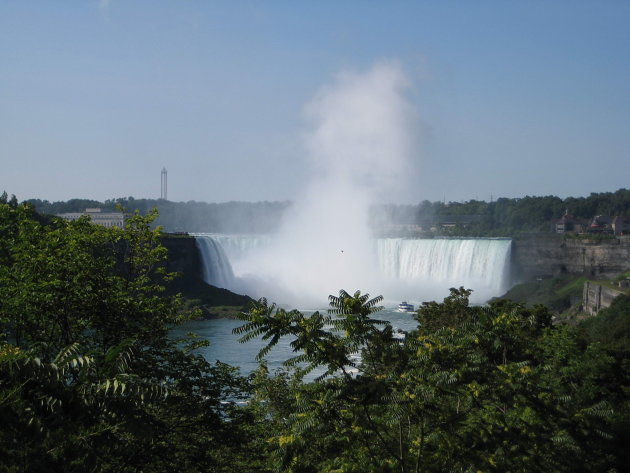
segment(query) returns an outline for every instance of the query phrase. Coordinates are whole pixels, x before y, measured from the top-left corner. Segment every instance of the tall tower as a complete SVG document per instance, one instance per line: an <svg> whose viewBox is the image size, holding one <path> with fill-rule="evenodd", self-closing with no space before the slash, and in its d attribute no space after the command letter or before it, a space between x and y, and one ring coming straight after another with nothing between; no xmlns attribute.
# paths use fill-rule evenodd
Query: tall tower
<svg viewBox="0 0 630 473"><path fill-rule="evenodd" d="M161 172L161 193L160 198L166 200L167 200L167 171L165 167L164 166Z"/></svg>

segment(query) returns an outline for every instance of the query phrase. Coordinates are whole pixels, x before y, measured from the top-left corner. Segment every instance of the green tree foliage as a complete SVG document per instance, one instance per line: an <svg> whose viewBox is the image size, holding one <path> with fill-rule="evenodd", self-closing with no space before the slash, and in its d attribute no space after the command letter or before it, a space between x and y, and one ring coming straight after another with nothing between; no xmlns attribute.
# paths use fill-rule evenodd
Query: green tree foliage
<svg viewBox="0 0 630 473"><path fill-rule="evenodd" d="M587 339L592 342L600 342L610 350L630 359L630 296L626 295L620 295L614 299L610 306L600 311L597 316L587 319L581 324Z"/></svg>
<svg viewBox="0 0 630 473"><path fill-rule="evenodd" d="M614 367L608 373L602 373L600 383L607 386L611 392L611 397L617 406L614 419L615 446L621 457L625 471L630 471L630 453L626 447L630 442L630 295L619 295L608 308L601 310L598 314L583 321L578 328L584 344L595 344L611 356L615 361Z"/></svg>
<svg viewBox="0 0 630 473"><path fill-rule="evenodd" d="M508 301L499 301L488 307L471 307L468 303L469 290L455 288L443 303L425 303L417 312L418 328L401 339L389 324L371 318L379 301L359 292L330 297L331 309L327 315L316 313L309 317L272 306L262 300L243 317L246 323L236 331L246 340L258 335L269 341L260 355L267 353L282 337L290 336L296 355L285 363L295 371L270 377L263 365L256 379L256 401L274 427L268 441L275 446L274 458L277 471L302 472L335 472L554 471L615 471L618 461L609 444L614 435L610 388L600 383L614 362L595 345L585 348L567 328L552 328L550 313L541 306L530 309ZM320 377L310 384L300 381L308 370L316 370Z"/></svg>
<svg viewBox="0 0 630 473"><path fill-rule="evenodd" d="M164 271L166 254L159 240L160 229L150 229L156 214L130 216L124 229L99 227L84 219L72 223L59 219L41 220L29 204L0 203L0 420L0 471L225 471L256 471L258 459L254 449L242 454L255 438L256 428L250 425L251 415L234 404L243 397L248 385L230 366L208 363L194 351L204 342L193 339L174 340L168 336L169 327L188 318L181 311L178 297L164 297L164 285L172 276Z"/></svg>

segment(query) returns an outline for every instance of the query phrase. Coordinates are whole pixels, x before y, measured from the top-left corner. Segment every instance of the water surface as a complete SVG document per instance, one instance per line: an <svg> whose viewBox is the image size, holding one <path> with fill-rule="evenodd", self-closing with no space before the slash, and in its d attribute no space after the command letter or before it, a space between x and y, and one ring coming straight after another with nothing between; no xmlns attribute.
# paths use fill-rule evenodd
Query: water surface
<svg viewBox="0 0 630 473"><path fill-rule="evenodd" d="M253 339L245 343L239 343L240 336L232 334L234 329L244 324L242 320L226 319L212 319L208 320L193 321L176 328L172 332L174 336L179 336L189 332L195 332L202 338L209 341L210 345L199 350L206 360L212 363L219 361L240 368L242 374L247 375L257 368L256 356L261 348L265 346L266 342L260 338ZM374 314L374 318L389 321L395 330L411 330L417 326L412 313L400 313L392 307ZM290 346L292 339L284 338L265 356L270 372L281 367L281 363L294 355Z"/></svg>

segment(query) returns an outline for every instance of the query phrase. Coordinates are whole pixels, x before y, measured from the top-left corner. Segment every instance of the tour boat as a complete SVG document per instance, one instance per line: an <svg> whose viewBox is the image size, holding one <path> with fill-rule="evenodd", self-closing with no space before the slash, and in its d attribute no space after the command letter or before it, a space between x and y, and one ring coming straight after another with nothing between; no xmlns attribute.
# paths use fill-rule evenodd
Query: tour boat
<svg viewBox="0 0 630 473"><path fill-rule="evenodd" d="M410 304L408 304L405 300L398 305L398 311L401 312L414 312L414 305Z"/></svg>

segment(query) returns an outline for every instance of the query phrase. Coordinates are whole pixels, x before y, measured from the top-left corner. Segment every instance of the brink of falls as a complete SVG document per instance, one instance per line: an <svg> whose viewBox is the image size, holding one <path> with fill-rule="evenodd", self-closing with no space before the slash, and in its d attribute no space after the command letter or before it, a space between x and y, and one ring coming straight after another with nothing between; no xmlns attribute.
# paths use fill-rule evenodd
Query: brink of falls
<svg viewBox="0 0 630 473"><path fill-rule="evenodd" d="M492 297L501 295L509 287L511 240L490 238L446 238L424 239L383 238L374 240L371 254L367 256L371 261L374 274L367 275L358 267L355 286L342 287L350 292L359 289L372 295L382 294L390 302L404 300L419 302L440 299L448 294L448 288L462 286L473 290L472 301L483 302ZM274 271L273 260L263 265L255 263L274 242L271 236L250 236L199 234L195 236L203 259L205 281L210 284L255 297L267 297L270 301L283 302L298 306L305 301L320 300L325 301L328 294L308 294L308 286L296 286L293 295L300 295L292 300L290 288L300 279L300 274L284 274L280 271ZM327 274L324 262L321 268L300 268L299 272L308 272L310 276L320 274L324 282L335 275ZM341 287L329 287L329 294L336 294Z"/></svg>

